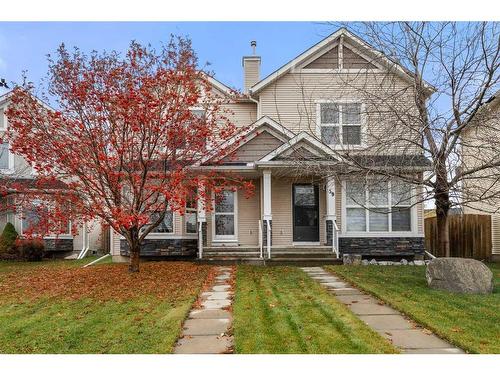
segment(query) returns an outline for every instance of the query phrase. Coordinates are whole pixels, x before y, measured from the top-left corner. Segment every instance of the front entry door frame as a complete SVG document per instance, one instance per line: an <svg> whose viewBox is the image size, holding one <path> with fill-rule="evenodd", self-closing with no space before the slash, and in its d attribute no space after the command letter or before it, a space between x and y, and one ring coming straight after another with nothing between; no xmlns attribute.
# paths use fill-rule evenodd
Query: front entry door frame
<svg viewBox="0 0 500 375"><path fill-rule="evenodd" d="M292 228L293 244L319 244L320 240L320 231L319 208L319 187L317 184L297 183L292 185ZM297 206L295 203L296 187L313 187L314 197L314 206ZM315 210L315 221L316 225L310 226L308 228L304 226L301 227L296 225L299 218L296 216L300 214L298 207L312 207L301 213L303 214L308 211L314 215Z"/></svg>

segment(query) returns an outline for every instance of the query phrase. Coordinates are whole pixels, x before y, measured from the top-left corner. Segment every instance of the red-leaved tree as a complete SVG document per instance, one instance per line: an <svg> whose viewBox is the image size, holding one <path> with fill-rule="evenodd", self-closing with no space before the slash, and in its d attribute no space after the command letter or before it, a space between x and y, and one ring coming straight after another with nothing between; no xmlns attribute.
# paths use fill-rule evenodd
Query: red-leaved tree
<svg viewBox="0 0 500 375"><path fill-rule="evenodd" d="M219 145L235 134L236 128L229 120L224 109L226 97L212 89L208 76L199 67L189 39L173 38L158 50L132 42L126 54L122 56L118 52L85 54L77 49L70 53L62 44L55 59L49 57L48 98L55 98L54 110L37 100L29 87L15 87L7 115L10 123L9 134L12 150L34 165L38 181L63 181L65 189L52 190L49 199L57 209L47 211L59 217L52 222L61 222L64 216L71 215L72 222L97 218L125 237L130 249L130 272L139 271L139 257L141 244L147 235L164 220L167 209L183 213L187 200L199 196L210 210L209 195L224 188L243 188L247 195L252 193L252 185L237 176L213 172L202 174L195 169L207 156L217 156Z"/></svg>

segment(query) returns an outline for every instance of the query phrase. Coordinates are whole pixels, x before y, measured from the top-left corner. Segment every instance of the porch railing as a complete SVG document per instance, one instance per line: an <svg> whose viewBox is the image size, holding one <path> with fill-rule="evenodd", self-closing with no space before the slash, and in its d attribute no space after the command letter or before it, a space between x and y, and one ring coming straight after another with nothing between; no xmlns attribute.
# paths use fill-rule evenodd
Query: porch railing
<svg viewBox="0 0 500 375"><path fill-rule="evenodd" d="M266 220L267 227L266 240L268 259L271 259L271 226L269 220Z"/></svg>
<svg viewBox="0 0 500 375"><path fill-rule="evenodd" d="M340 255L339 250L339 242L338 235L339 229L335 219L334 221L333 219L333 227L332 250L335 255L336 253L336 255L338 259Z"/></svg>
<svg viewBox="0 0 500 375"><path fill-rule="evenodd" d="M258 224L259 229L258 236L259 234L258 240L259 242L260 258L263 258L263 240L262 225L262 221L260 220L258 221L259 225Z"/></svg>
<svg viewBox="0 0 500 375"><path fill-rule="evenodd" d="M203 223L200 221L198 225L198 243L199 259L202 259L203 255L203 233L202 229Z"/></svg>

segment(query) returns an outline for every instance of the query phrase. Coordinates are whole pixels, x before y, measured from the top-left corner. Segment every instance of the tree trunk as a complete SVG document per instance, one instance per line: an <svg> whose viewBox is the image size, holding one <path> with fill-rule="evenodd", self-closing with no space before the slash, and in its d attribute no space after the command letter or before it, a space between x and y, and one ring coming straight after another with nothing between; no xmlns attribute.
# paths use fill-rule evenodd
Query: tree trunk
<svg viewBox="0 0 500 375"><path fill-rule="evenodd" d="M129 272L139 272L139 268L140 250L140 246L136 245L138 246L130 247L130 255Z"/></svg>
<svg viewBox="0 0 500 375"><path fill-rule="evenodd" d="M438 248L437 254L444 254L445 257L450 257L449 228L449 222L448 218L449 214L450 204L449 192L447 184L445 181L439 181L439 177L437 179L435 195L436 212L437 228L437 238Z"/></svg>
<svg viewBox="0 0 500 375"><path fill-rule="evenodd" d="M139 272L140 249L139 232L136 228L131 228L130 230L128 242L130 251L130 255L129 272Z"/></svg>

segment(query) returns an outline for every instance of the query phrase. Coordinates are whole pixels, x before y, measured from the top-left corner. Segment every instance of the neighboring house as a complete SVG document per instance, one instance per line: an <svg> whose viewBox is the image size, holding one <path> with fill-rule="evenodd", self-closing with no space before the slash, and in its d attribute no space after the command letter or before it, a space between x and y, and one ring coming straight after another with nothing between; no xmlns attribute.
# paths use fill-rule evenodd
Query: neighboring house
<svg viewBox="0 0 500 375"><path fill-rule="evenodd" d="M8 120L5 114L10 101L10 92L0 96L0 183L9 180L14 180L18 183L24 186L33 186L33 181L36 176L32 168L23 158L18 155L14 155L10 150L9 144L4 139L4 135L8 128ZM88 246L90 250L97 250L101 248L100 237L100 226L96 224L92 225L86 225L86 232L83 228L78 228L78 234L74 235L69 232L71 232L69 222L68 225L68 233L55 236L48 235L44 237L45 246L45 250L54 254L66 255L76 251L81 251L83 247ZM31 225L29 224L38 221L37 217L40 213L36 211L22 212L20 208L13 212L0 212L0 234L7 222L11 222L15 227L17 232L22 236L24 231Z"/></svg>
<svg viewBox="0 0 500 375"><path fill-rule="evenodd" d="M498 157L499 153L498 147L491 140L499 140L500 118L500 91L497 91L481 108L476 120L473 125L465 129L462 135L462 163L469 168L483 164L490 158ZM481 171L468 178L464 183L463 204L463 210L465 214L476 214L491 215L492 255L492 259L496 260L500 259L500 190L498 182L498 174L487 171ZM480 198L481 194L485 198ZM478 153L479 148L482 150ZM490 150L493 146L494 150Z"/></svg>
<svg viewBox="0 0 500 375"><path fill-rule="evenodd" d="M254 196L247 199L238 191L225 190L222 201L215 204L215 212L205 212L203 206L189 206L185 215L175 213L167 215L164 222L148 236L142 250L142 256L195 255L205 258L221 256L258 258L262 251L265 258L287 253L310 253L320 257L324 255L354 253L369 257L422 257L424 252L424 206L418 200L422 188L408 186L406 190L400 181L389 181L376 193L367 190L365 179L343 174L342 152L351 152L362 157L377 146L378 137L391 135L383 119L372 114L373 101L367 102L355 87L359 76L364 90L381 90L380 84L370 84L392 77L387 90L401 93L393 96L408 108L412 102L412 78L404 69L374 50L359 38L344 29L340 29L263 79L260 75L261 58L255 55L243 57L244 98L236 98L228 105L233 112L233 122L244 131L244 140L235 146L232 139L224 143L228 155L217 160L208 159L196 169L202 174L204 170L219 169L230 171L253 181L256 188ZM393 149L377 151L375 160L391 160L391 165L421 177L430 164L418 150L398 143L396 138ZM127 243L119 234L111 233L111 252L115 260L128 255ZM220 82L212 80L214 90L231 99L231 90ZM410 201L395 199L401 191L412 191ZM360 201L372 202L369 211ZM318 165L329 171L326 176Z"/></svg>

